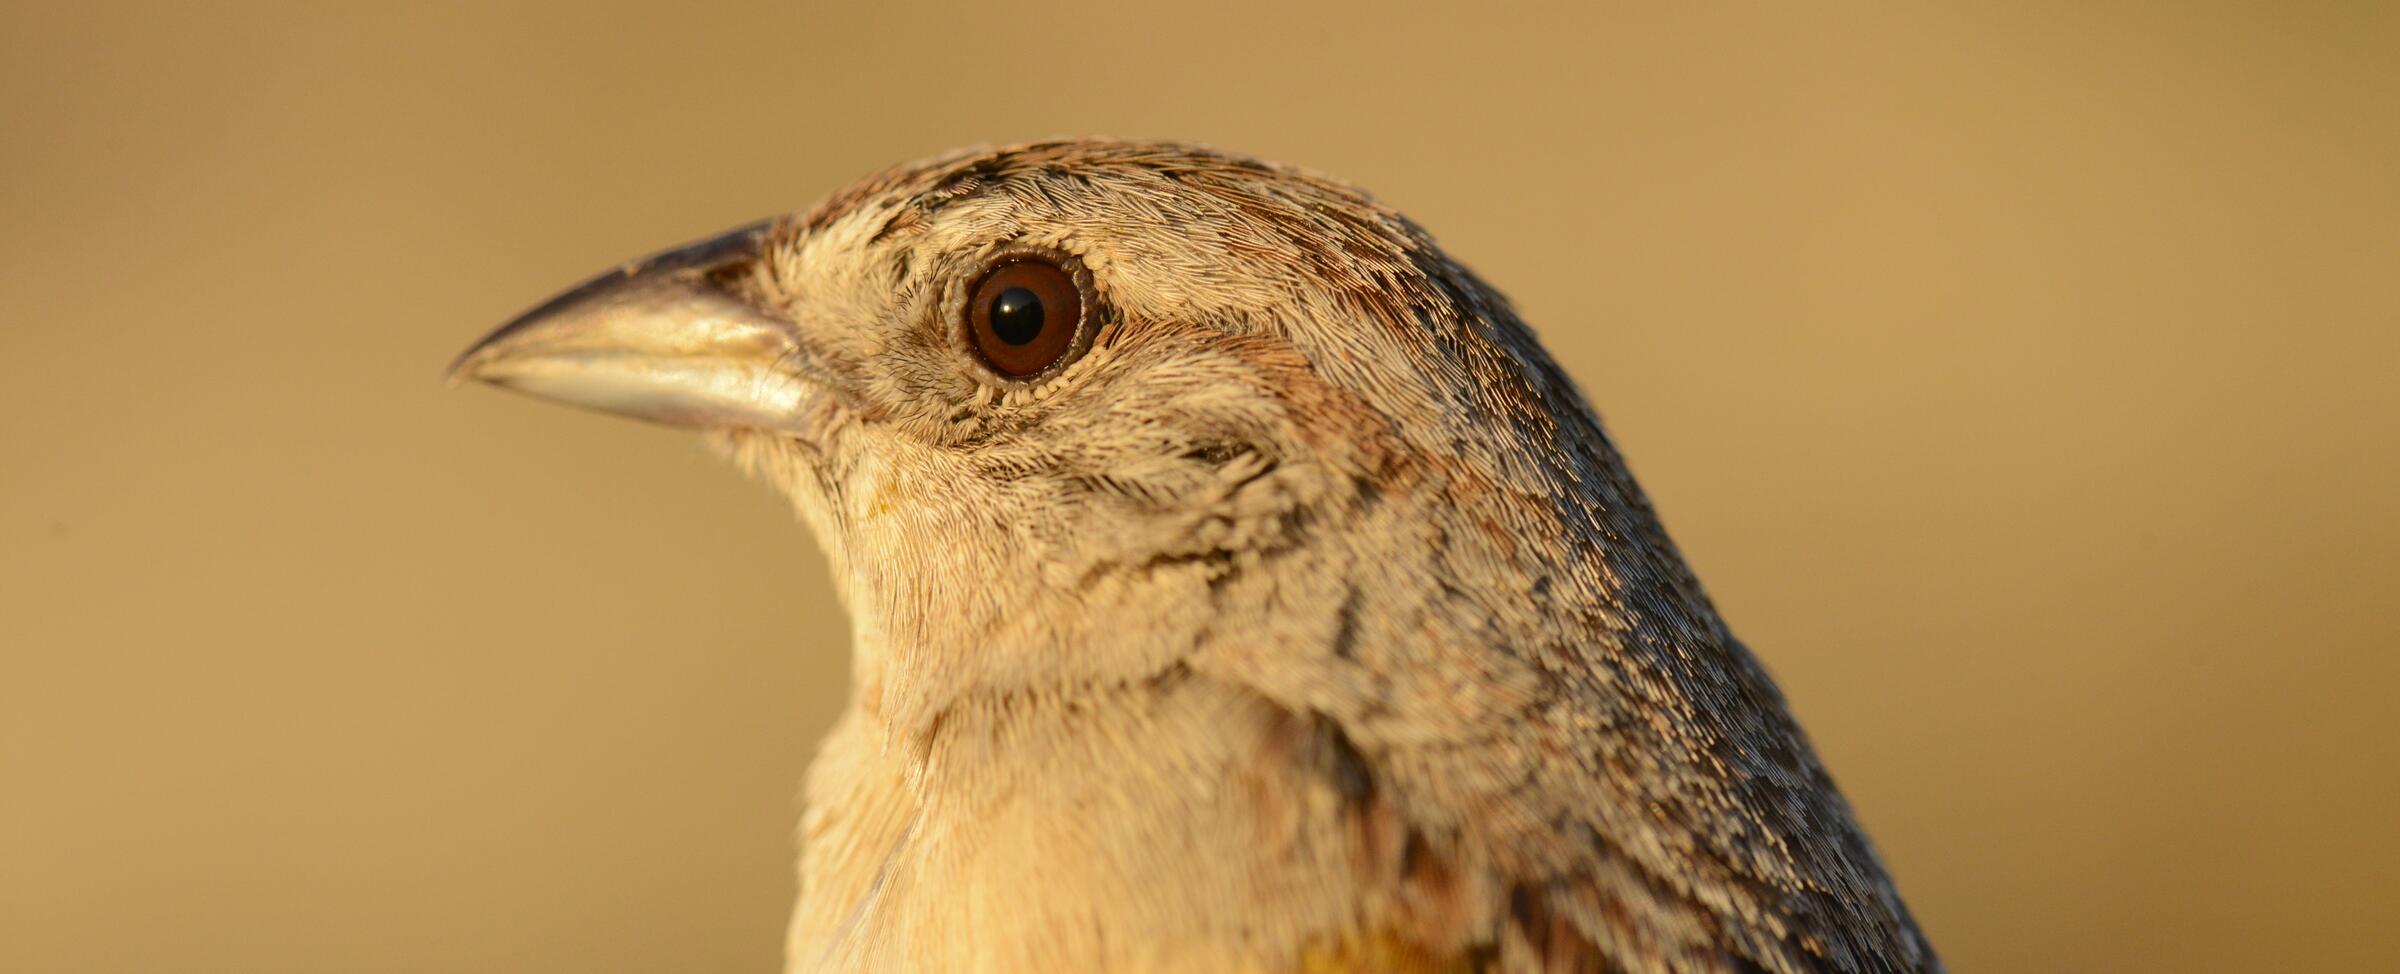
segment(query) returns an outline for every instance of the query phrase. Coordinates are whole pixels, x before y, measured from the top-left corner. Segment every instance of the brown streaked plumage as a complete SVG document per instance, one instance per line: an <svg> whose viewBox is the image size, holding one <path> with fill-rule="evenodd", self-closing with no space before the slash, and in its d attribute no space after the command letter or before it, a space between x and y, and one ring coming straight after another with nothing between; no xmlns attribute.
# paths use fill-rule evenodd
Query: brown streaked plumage
<svg viewBox="0 0 2400 974"><path fill-rule="evenodd" d="M461 360L458 373L589 406L715 431L745 466L788 492L828 553L854 624L854 700L811 773L792 971L1938 971L1939 964L1772 683L1715 613L1581 396L1502 299L1400 215L1327 178L1177 144L1065 141L958 153L870 178L803 215L618 272L504 330ZM1013 256L1066 267L1088 294L1076 351L1028 380L997 375L964 339L962 304L986 269Z"/></svg>

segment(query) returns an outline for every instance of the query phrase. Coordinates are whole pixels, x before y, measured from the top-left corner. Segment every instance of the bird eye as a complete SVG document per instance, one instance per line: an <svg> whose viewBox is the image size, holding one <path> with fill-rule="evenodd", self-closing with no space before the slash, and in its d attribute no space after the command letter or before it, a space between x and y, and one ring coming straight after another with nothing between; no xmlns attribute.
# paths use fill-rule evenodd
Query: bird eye
<svg viewBox="0 0 2400 974"><path fill-rule="evenodd" d="M1014 378L1030 376L1055 366L1073 349L1082 318L1082 294L1071 274L1046 259L1026 257L1003 262L985 273L970 292L967 310L970 340L978 353L997 373Z"/></svg>

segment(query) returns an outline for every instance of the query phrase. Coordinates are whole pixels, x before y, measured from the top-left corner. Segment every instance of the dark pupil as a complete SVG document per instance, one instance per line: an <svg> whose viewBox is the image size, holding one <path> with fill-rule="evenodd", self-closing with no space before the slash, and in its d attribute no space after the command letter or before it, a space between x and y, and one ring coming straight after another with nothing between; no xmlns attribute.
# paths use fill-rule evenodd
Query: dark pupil
<svg viewBox="0 0 2400 974"><path fill-rule="evenodd" d="M1032 342L1041 332L1044 322L1044 309L1039 297L1026 288L1012 287L1005 290L994 299L990 309L989 319L995 335L1008 345L1019 346Z"/></svg>

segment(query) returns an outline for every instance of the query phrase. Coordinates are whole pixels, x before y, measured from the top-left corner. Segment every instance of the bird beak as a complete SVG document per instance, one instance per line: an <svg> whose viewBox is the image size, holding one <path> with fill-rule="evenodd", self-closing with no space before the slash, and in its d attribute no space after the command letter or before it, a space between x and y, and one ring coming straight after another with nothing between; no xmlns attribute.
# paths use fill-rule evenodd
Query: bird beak
<svg viewBox="0 0 2400 974"><path fill-rule="evenodd" d="M796 419L808 391L801 377L784 367L799 348L791 325L746 301L728 285L762 258L771 224L763 222L638 261L588 281L513 319L468 350L448 370L450 382L470 379L554 401L679 427L784 427Z"/></svg>

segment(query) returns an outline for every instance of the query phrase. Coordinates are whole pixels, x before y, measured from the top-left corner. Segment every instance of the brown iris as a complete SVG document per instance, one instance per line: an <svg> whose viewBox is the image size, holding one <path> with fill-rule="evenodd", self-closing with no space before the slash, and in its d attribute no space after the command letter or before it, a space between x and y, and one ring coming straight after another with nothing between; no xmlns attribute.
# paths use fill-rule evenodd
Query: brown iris
<svg viewBox="0 0 2400 974"><path fill-rule="evenodd" d="M1054 366L1074 348L1082 320L1082 297L1075 279L1057 264L1040 257L1020 257L994 266L976 283L969 296L967 308L969 337L978 353L997 373L1016 378L1031 376Z"/></svg>

